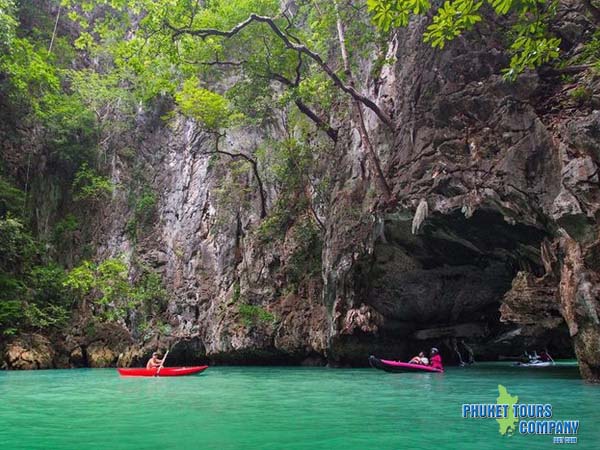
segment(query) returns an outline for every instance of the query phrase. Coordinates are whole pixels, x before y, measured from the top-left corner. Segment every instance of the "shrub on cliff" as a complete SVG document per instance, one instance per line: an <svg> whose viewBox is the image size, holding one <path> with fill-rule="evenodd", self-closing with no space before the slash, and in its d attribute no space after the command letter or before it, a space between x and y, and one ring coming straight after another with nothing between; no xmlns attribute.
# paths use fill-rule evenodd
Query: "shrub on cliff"
<svg viewBox="0 0 600 450"><path fill-rule="evenodd" d="M64 286L70 289L83 310L90 312L102 320L110 322L126 319L130 312L139 310L147 316L156 316L163 312L166 303L167 295L159 275L147 268L142 267L141 274L136 280L130 279L128 265L120 258L109 258L97 263L85 261L70 271L64 281Z"/></svg>

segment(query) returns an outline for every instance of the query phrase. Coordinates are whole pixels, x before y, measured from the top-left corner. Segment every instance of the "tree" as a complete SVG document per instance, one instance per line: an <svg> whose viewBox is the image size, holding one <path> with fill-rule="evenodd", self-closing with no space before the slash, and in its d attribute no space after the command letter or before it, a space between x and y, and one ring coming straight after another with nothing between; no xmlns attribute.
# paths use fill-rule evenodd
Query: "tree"
<svg viewBox="0 0 600 450"><path fill-rule="evenodd" d="M218 93L208 91L204 86L220 85L225 93L245 83L260 85L267 79L271 97L281 106L281 102L291 102L333 141L337 141L337 131L331 124L332 108L317 97L309 97L307 86L322 85L338 93L338 102L346 95L352 101L364 148L383 196L388 198L390 193L375 150L371 145L362 116L367 110L376 115L385 126L394 129L393 121L375 101L361 90L351 73L361 56L360 51L348 52L344 47L345 57L341 51L336 24L349 19L345 26L360 27L355 33L370 35L372 28L365 19L362 9L350 1L334 8L311 1L290 2L282 8L277 0L248 0L232 2L217 0L206 2L179 0L164 2L134 0L115 2L95 1L110 12L92 14L72 5L71 17L79 21L83 30L81 36L90 52L111 52L117 66L135 70L143 85L145 93L173 94L184 111L194 111L209 128L221 119L213 115L219 110ZM107 27L116 17L121 17L120 25ZM116 43L115 30L121 30L121 43ZM195 91L194 95L188 96L191 86ZM277 86L286 88L284 95ZM106 9L109 2L113 9Z"/></svg>

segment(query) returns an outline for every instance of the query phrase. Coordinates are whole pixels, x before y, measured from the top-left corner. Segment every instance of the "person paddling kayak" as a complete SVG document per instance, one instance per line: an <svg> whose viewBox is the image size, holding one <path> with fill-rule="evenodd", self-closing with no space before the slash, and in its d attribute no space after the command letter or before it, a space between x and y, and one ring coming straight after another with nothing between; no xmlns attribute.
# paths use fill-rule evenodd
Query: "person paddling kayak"
<svg viewBox="0 0 600 450"><path fill-rule="evenodd" d="M430 365L431 367L436 369L443 370L442 359L437 348L433 347L430 352Z"/></svg>
<svg viewBox="0 0 600 450"><path fill-rule="evenodd" d="M150 369L159 368L162 364L164 360L165 359L160 359L160 355L158 352L154 352L152 355L151 359L147 362L146 369Z"/></svg>
<svg viewBox="0 0 600 450"><path fill-rule="evenodd" d="M429 365L429 361L427 357L425 357L424 352L421 351L418 355L412 358L409 362L411 364Z"/></svg>

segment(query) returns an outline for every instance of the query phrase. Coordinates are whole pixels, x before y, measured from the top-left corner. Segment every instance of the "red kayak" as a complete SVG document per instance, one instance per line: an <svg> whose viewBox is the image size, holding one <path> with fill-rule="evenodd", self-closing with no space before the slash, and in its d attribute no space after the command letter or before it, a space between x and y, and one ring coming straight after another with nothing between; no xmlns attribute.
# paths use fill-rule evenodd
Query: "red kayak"
<svg viewBox="0 0 600 450"><path fill-rule="evenodd" d="M170 377L192 375L198 373L200 373L208 368L208 366L179 367L162 367L157 375L158 368L151 369L141 368L116 368L121 376L132 377L152 377L156 376L163 377Z"/></svg>
<svg viewBox="0 0 600 450"><path fill-rule="evenodd" d="M414 364L403 362L388 360L380 359L375 357L372 354L369 358L369 362L371 367L390 372L430 372L439 373L443 372L443 369L439 369L424 365L418 364Z"/></svg>

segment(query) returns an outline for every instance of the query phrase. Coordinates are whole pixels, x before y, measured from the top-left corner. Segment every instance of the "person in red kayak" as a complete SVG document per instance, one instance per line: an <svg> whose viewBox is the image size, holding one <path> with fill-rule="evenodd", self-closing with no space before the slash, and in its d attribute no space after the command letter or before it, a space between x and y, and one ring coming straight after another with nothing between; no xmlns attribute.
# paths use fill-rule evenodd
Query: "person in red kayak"
<svg viewBox="0 0 600 450"><path fill-rule="evenodd" d="M147 362L146 369L150 369L159 368L163 362L164 360L165 359L160 359L160 355L158 352L154 352L152 355L151 359Z"/></svg>
<svg viewBox="0 0 600 450"><path fill-rule="evenodd" d="M430 352L430 365L431 367L436 369L443 370L442 359L437 348L433 347Z"/></svg>

